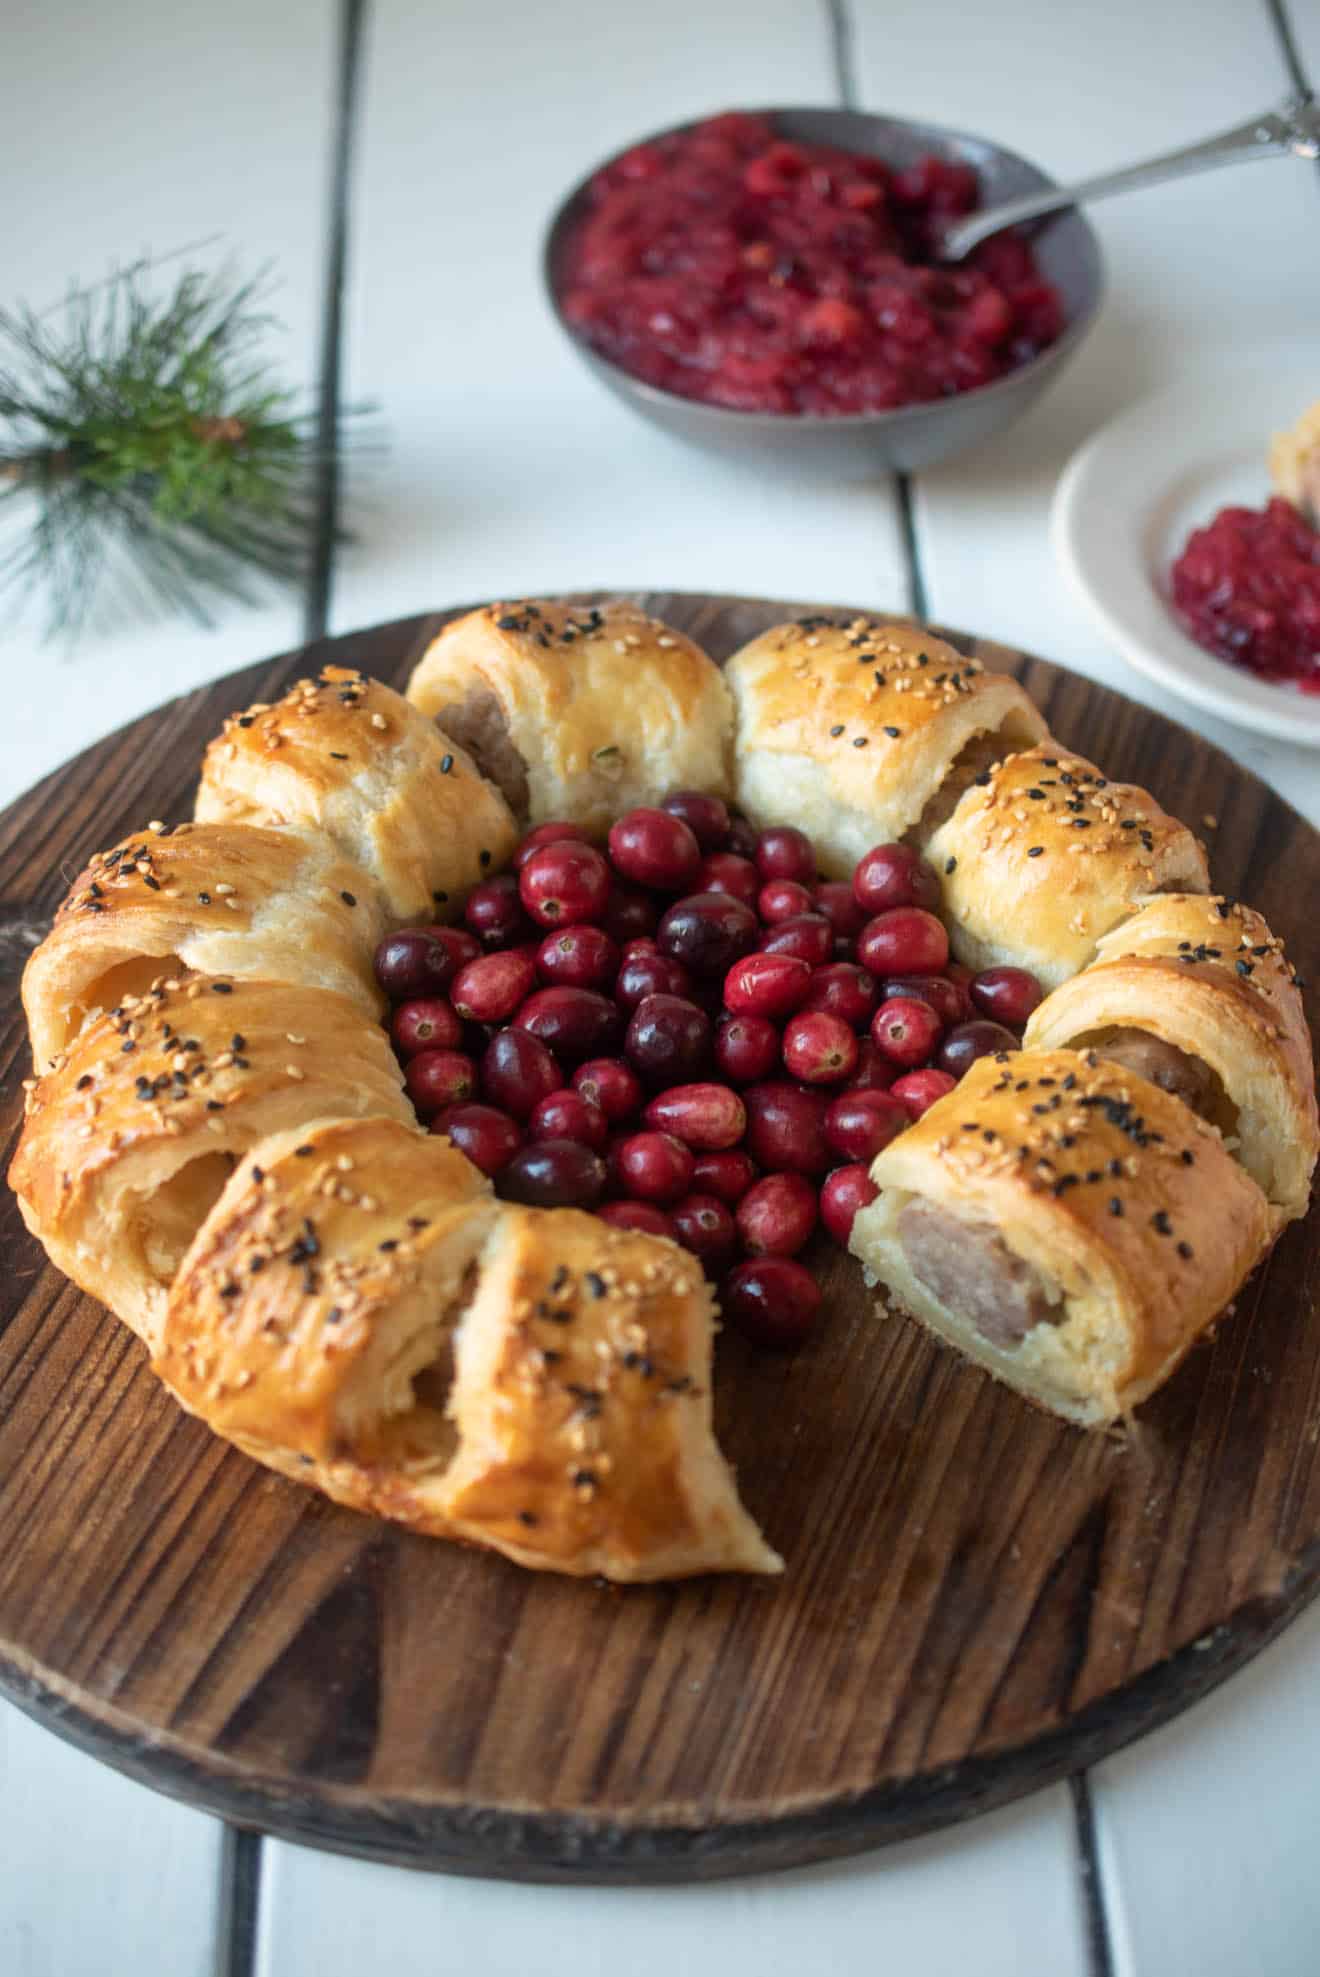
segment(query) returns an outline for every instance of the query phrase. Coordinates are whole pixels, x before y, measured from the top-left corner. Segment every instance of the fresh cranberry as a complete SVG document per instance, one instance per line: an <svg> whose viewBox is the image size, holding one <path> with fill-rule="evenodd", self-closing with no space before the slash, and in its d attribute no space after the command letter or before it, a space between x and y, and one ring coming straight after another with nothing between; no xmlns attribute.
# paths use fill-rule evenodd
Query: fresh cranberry
<svg viewBox="0 0 1320 1977"><path fill-rule="evenodd" d="M938 1054L938 1066L956 1078L961 1078L978 1058L995 1053L1016 1052L1021 1046L1017 1036L1001 1024L985 1018L979 1018L960 1025L946 1036Z"/></svg>
<svg viewBox="0 0 1320 1977"><path fill-rule="evenodd" d="M440 997L424 997L402 1003L395 1011L391 1027L392 1040L402 1056L411 1057L422 1051L435 1048L456 1049L462 1042L463 1030L461 1021L448 1000Z"/></svg>
<svg viewBox="0 0 1320 1977"><path fill-rule="evenodd" d="M653 1203L634 1200L609 1201L597 1210L600 1218L612 1227L676 1240L678 1236L671 1217Z"/></svg>
<svg viewBox="0 0 1320 1977"><path fill-rule="evenodd" d="M572 1062L608 1053L617 1040L620 1024L619 1010L611 1000L595 991L568 987L550 987L537 990L522 1003L514 1020L517 1028L532 1033L560 1058Z"/></svg>
<svg viewBox="0 0 1320 1977"><path fill-rule="evenodd" d="M803 1248L814 1232L817 1219L817 1198L814 1184L800 1173L779 1171L756 1182L737 1204L736 1228L748 1255L794 1256Z"/></svg>
<svg viewBox="0 0 1320 1977"><path fill-rule="evenodd" d="M694 1165L692 1152L671 1134L657 1131L646 1131L629 1136L617 1151L617 1167L627 1192L636 1198L666 1203L676 1201L691 1189Z"/></svg>
<svg viewBox="0 0 1320 1977"><path fill-rule="evenodd" d="M918 907L904 907L886 911L868 922L857 941L857 957L862 965L878 976L921 973L940 973L949 959L948 935L944 925L934 914Z"/></svg>
<svg viewBox="0 0 1320 1977"><path fill-rule="evenodd" d="M708 1016L692 1002L666 993L648 997L633 1010L624 1045L628 1060L648 1085L660 1086L697 1081L707 1067L711 1052L712 1027Z"/></svg>
<svg viewBox="0 0 1320 1977"><path fill-rule="evenodd" d="M869 1035L860 1039L857 1066L844 1087L848 1090L887 1090L893 1082L899 1068L880 1051Z"/></svg>
<svg viewBox="0 0 1320 1977"><path fill-rule="evenodd" d="M723 893L735 898L751 908L756 906L761 887L760 877L752 860L731 852L717 852L704 858L693 883L697 893Z"/></svg>
<svg viewBox="0 0 1320 1977"><path fill-rule="evenodd" d="M640 1108L643 1097L642 1087L634 1072L619 1058L599 1058L589 1060L579 1065L572 1075L572 1088L601 1111L611 1124L627 1119Z"/></svg>
<svg viewBox="0 0 1320 1977"><path fill-rule="evenodd" d="M758 832L747 817L739 815L732 815L730 823L727 846L729 853L751 861L754 857L758 836Z"/></svg>
<svg viewBox="0 0 1320 1977"><path fill-rule="evenodd" d="M683 963L697 980L721 980L735 961L755 948L759 927L753 910L731 895L717 892L690 895L669 908L660 922L657 939L662 952Z"/></svg>
<svg viewBox="0 0 1320 1977"><path fill-rule="evenodd" d="M822 966L833 957L834 937L830 922L820 913L804 913L781 922L765 935L760 943L761 952L792 955L809 963L813 968Z"/></svg>
<svg viewBox="0 0 1320 1977"><path fill-rule="evenodd" d="M855 869L852 882L853 894L857 904L868 917L905 907L932 909L939 904L940 890L936 875L912 848L899 842L876 846L866 853Z"/></svg>
<svg viewBox="0 0 1320 1977"><path fill-rule="evenodd" d="M670 1211L677 1240L698 1257L707 1273L718 1277L733 1264L738 1254L738 1232L729 1208L717 1197L694 1190L675 1203Z"/></svg>
<svg viewBox="0 0 1320 1977"><path fill-rule="evenodd" d="M740 1096L725 1084L697 1083L670 1087L651 1100L643 1115L646 1126L654 1130L670 1133L695 1151L716 1151L731 1148L744 1134L747 1118L745 1106Z"/></svg>
<svg viewBox="0 0 1320 1977"><path fill-rule="evenodd" d="M395 1002L421 997L446 995L459 968L482 952L477 940L463 930L442 926L407 929L385 937L377 947L374 960L376 977L383 991Z"/></svg>
<svg viewBox="0 0 1320 1977"><path fill-rule="evenodd" d="M681 963L657 951L650 954L633 954L624 959L614 986L615 1000L626 1010L631 1010L649 996L660 994L681 997L689 997L692 986L691 978Z"/></svg>
<svg viewBox="0 0 1320 1977"><path fill-rule="evenodd" d="M812 976L808 993L802 1005L802 1013L821 1012L835 1016L856 1030L865 1029L879 1003L879 987L874 977L855 963L835 962L817 969Z"/></svg>
<svg viewBox="0 0 1320 1977"><path fill-rule="evenodd" d="M507 1113L481 1103L465 1103L452 1106L439 1113L431 1122L431 1133L445 1135L475 1165L490 1177L496 1175L515 1154L522 1142L522 1132L516 1121Z"/></svg>
<svg viewBox="0 0 1320 1977"><path fill-rule="evenodd" d="M449 1049L426 1050L410 1059L405 1070L405 1088L419 1116L427 1118L450 1105L461 1103L471 1098L476 1088L477 1078L475 1066L466 1054Z"/></svg>
<svg viewBox="0 0 1320 1977"><path fill-rule="evenodd" d="M718 796L694 791L678 791L664 797L661 807L669 814L680 819L692 833L704 855L720 851L726 843L730 826L730 818L726 804Z"/></svg>
<svg viewBox="0 0 1320 1977"><path fill-rule="evenodd" d="M853 940L865 924L867 916L855 899L851 885L841 881L824 881L815 888L814 910L823 914L831 923L836 939Z"/></svg>
<svg viewBox="0 0 1320 1977"><path fill-rule="evenodd" d="M590 925L577 925L547 934L536 950L535 967L541 979L552 985L607 991L613 985L619 968L619 949L603 928Z"/></svg>
<svg viewBox="0 0 1320 1977"><path fill-rule="evenodd" d="M763 831L757 839L754 859L762 881L791 880L809 887L816 877L816 863L814 849L808 837L795 827L777 826Z"/></svg>
<svg viewBox="0 0 1320 1977"><path fill-rule="evenodd" d="M496 1175L497 1191L503 1199L536 1207L568 1206L591 1210L600 1202L605 1180L605 1162L588 1147L575 1141L550 1139L522 1146Z"/></svg>
<svg viewBox="0 0 1320 1977"><path fill-rule="evenodd" d="M725 977L723 988L723 1004L731 1013L758 1015L772 1020L790 1015L802 1006L814 983L809 962L792 955L757 952L736 962Z"/></svg>
<svg viewBox="0 0 1320 1977"><path fill-rule="evenodd" d="M559 1064L545 1043L524 1029L510 1028L500 1031L492 1038L483 1055L480 1066L482 1093L491 1104L521 1120L527 1120L539 1100L564 1086Z"/></svg>
<svg viewBox="0 0 1320 1977"><path fill-rule="evenodd" d="M966 1013L957 984L946 974L918 974L907 976L893 976L882 984L882 999L887 1001L893 998L913 999L928 1003L945 1027L951 1027L965 1019Z"/></svg>
<svg viewBox="0 0 1320 1977"><path fill-rule="evenodd" d="M958 999L958 1013L954 1021L959 1022L971 1020L978 1012L971 996L971 984L974 978L973 971L962 963L950 961L946 970L946 979L952 984Z"/></svg>
<svg viewBox="0 0 1320 1977"><path fill-rule="evenodd" d="M894 1063L906 1067L915 1067L925 1064L933 1054L942 1032L940 1017L931 1005L914 997L889 997L877 1011L871 1026L871 1038L880 1051Z"/></svg>
<svg viewBox="0 0 1320 1977"><path fill-rule="evenodd" d="M716 1196L728 1205L735 1205L757 1178L757 1170L749 1155L737 1149L699 1154L694 1165L693 1185L695 1191Z"/></svg>
<svg viewBox="0 0 1320 1977"><path fill-rule="evenodd" d="M753 1015L734 1015L719 1023L715 1033L714 1048L715 1063L720 1072L735 1084L751 1084L770 1076L779 1065L780 1041L778 1031L767 1019Z"/></svg>
<svg viewBox="0 0 1320 1977"><path fill-rule="evenodd" d="M603 1153L609 1138L608 1122L603 1112L574 1089L562 1089L541 1099L531 1113L528 1123L528 1137L533 1141L565 1139L576 1141L591 1148L594 1152Z"/></svg>
<svg viewBox="0 0 1320 1977"><path fill-rule="evenodd" d="M1021 1028L1042 1000L1042 986L1035 976L1027 971L1009 966L995 966L974 976L969 985L971 1002L979 1013L1014 1028Z"/></svg>
<svg viewBox="0 0 1320 1977"><path fill-rule="evenodd" d="M898 1078L890 1088L892 1096L900 1101L912 1119L919 1119L925 1111L955 1088L957 1080L945 1071L934 1068L925 1068L908 1072Z"/></svg>
<svg viewBox="0 0 1320 1977"><path fill-rule="evenodd" d="M773 1081L751 1086L744 1095L748 1113L747 1147L753 1159L766 1171L792 1171L811 1175L826 1172L832 1161L823 1126L829 1102L824 1094L784 1081Z"/></svg>
<svg viewBox="0 0 1320 1977"><path fill-rule="evenodd" d="M825 1134L833 1154L845 1162L871 1161L910 1121L906 1110L888 1091L864 1090L846 1090L831 1102L825 1120Z"/></svg>
<svg viewBox="0 0 1320 1977"><path fill-rule="evenodd" d="M467 927L486 949L514 946L536 938L536 928L522 905L516 872L504 872L492 878L481 881L469 895L464 908L464 916Z"/></svg>
<svg viewBox="0 0 1320 1977"><path fill-rule="evenodd" d="M871 1180L866 1164L857 1163L838 1167L826 1179L820 1191L820 1217L827 1231L836 1242L846 1248L850 1240L854 1219L859 1210L875 1200L879 1191Z"/></svg>
<svg viewBox="0 0 1320 1977"><path fill-rule="evenodd" d="M466 964L455 979L451 991L454 1008L464 1020L484 1023L502 1023L510 1018L535 986L537 977L536 964L526 949L507 949L484 954Z"/></svg>
<svg viewBox="0 0 1320 1977"><path fill-rule="evenodd" d="M763 1348L792 1349L801 1344L815 1326L822 1301L819 1287L805 1266L787 1257L765 1256L742 1263L729 1272L721 1289L721 1309L727 1319L753 1344Z"/></svg>
<svg viewBox="0 0 1320 1977"><path fill-rule="evenodd" d="M624 945L638 936L648 936L654 933L660 918L660 906L650 893L616 880L611 886L603 921L604 929L615 942Z"/></svg>
<svg viewBox="0 0 1320 1977"><path fill-rule="evenodd" d="M652 936L638 936L629 940L622 949L622 958L625 960L643 955L653 956L661 953L657 942Z"/></svg>
<svg viewBox="0 0 1320 1977"><path fill-rule="evenodd" d="M830 1085L843 1083L855 1068L858 1055L858 1041L852 1029L841 1018L821 1010L794 1016L784 1028L782 1047L784 1064L790 1075L808 1084Z"/></svg>
<svg viewBox="0 0 1320 1977"><path fill-rule="evenodd" d="M814 904L813 894L802 884L794 880L775 879L762 886L755 903L758 914L764 924L768 926L811 912Z"/></svg>
<svg viewBox="0 0 1320 1977"><path fill-rule="evenodd" d="M692 881L701 862L701 848L694 833L680 817L658 808L637 807L615 821L609 832L609 855L616 870L632 882L665 892L682 892Z"/></svg>
<svg viewBox="0 0 1320 1977"><path fill-rule="evenodd" d="M552 820L535 827L523 839L515 851L511 862L515 873L519 873L535 853L548 844L567 841L590 843L590 835L582 826L571 822Z"/></svg>
<svg viewBox="0 0 1320 1977"><path fill-rule="evenodd" d="M537 849L521 868L519 883L521 901L529 914L543 928L601 920L606 910L611 878L605 859L594 846L571 839L551 842Z"/></svg>

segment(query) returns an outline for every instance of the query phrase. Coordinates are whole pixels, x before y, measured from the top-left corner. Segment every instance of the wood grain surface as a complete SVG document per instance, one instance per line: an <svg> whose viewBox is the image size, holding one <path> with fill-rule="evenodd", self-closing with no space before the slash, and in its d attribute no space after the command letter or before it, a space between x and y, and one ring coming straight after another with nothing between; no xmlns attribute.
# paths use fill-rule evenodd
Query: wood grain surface
<svg viewBox="0 0 1320 1977"><path fill-rule="evenodd" d="M159 1789L288 1837L407 1864L542 1880L688 1879L799 1864L905 1837L997 1804L1097 1758L1186 1706L1251 1655L1316 1591L1320 1565L1320 1221L1293 1226L1226 1318L1124 1435L1086 1436L1032 1410L903 1320L879 1320L850 1260L822 1254L827 1316L815 1340L792 1357L760 1356L722 1336L717 1363L718 1426L749 1506L788 1561L782 1581L709 1580L626 1591L543 1576L358 1517L258 1468L174 1407L130 1334L47 1265L6 1191L0 1210L0 1685L49 1726ZM389 624L233 674L116 733L29 792L0 818L0 1043L6 1161L18 1132L28 1053L16 990L21 961L85 856L148 819L188 816L200 750L226 714L333 659L401 684L441 617ZM1261 908L1309 982L1320 981L1320 837L1255 779L1180 727L1048 664L952 633L955 643L1021 675L1060 736L1198 827L1208 813L1215 884ZM722 656L801 604L655 594L641 600Z"/></svg>

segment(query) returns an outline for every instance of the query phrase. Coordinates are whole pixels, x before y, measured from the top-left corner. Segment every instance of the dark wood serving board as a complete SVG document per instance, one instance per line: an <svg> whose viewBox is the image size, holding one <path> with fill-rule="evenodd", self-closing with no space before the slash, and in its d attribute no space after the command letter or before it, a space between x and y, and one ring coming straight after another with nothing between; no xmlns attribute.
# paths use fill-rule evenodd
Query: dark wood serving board
<svg viewBox="0 0 1320 1977"><path fill-rule="evenodd" d="M356 1516L259 1468L174 1407L132 1336L46 1263L6 1190L0 1210L0 1685L35 1716L124 1771L229 1818L301 1840L412 1865L526 1878L593 1881L695 1878L797 1864L902 1838L1000 1803L1097 1758L1184 1708L1252 1655L1314 1594L1320 1567L1320 1216L1291 1228L1226 1320L1122 1436L1087 1436L1032 1410L903 1320L878 1320L854 1264L836 1252L824 1265L827 1317L816 1339L793 1357L758 1356L727 1336L718 1347L717 1420L747 1501L788 1563L780 1582L716 1579L630 1591L542 1576ZM200 751L224 715L333 659L401 684L439 618L405 620L255 666L171 703L68 763L0 816L3 1127L12 1154L29 1060L16 987L24 948L86 856L147 819L188 816ZM1046 663L953 634L956 643L1022 675L1059 736L1199 827L1206 814L1215 884L1260 906L1310 982L1320 981L1320 836L1254 778L1180 727ZM721 656L800 605L661 594L643 600Z"/></svg>

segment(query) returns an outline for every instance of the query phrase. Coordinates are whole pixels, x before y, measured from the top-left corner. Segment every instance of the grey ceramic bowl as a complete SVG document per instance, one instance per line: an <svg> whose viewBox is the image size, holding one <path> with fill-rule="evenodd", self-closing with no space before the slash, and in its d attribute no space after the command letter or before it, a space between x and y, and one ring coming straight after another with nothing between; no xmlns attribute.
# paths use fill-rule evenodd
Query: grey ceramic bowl
<svg viewBox="0 0 1320 1977"><path fill-rule="evenodd" d="M564 319L558 303L557 276L565 238L581 211L597 167L569 193L552 218L544 241L543 273L552 311L579 355L603 384L650 420L682 438L724 452L749 454L801 472L857 479L882 470L925 469L982 443L1019 420L1071 358L1096 319L1103 292L1103 268L1097 236L1079 211L1070 208L1044 224L1032 242L1043 274L1060 290L1067 326L1055 345L1004 378L957 396L894 411L840 416L741 412L690 400L638 380L592 350ZM781 108L762 111L781 136L868 153L902 169L926 153L973 165L980 175L985 205L1053 186L1055 182L1024 158L987 140L927 123L829 108ZM652 135L660 138L692 126L686 123Z"/></svg>

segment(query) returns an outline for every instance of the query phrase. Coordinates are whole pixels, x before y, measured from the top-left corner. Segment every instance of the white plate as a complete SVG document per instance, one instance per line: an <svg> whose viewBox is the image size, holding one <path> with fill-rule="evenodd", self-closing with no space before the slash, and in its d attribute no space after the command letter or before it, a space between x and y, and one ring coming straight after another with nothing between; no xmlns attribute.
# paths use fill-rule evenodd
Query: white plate
<svg viewBox="0 0 1320 1977"><path fill-rule="evenodd" d="M1198 370L1167 391L1134 405L1095 434L1071 459L1058 482L1051 515L1055 555L1107 633L1134 667L1195 704L1245 727L1296 743L1320 748L1320 696L1258 678L1207 653L1181 629L1167 600L1168 571L1191 531L1229 503L1262 506L1271 492L1266 455L1273 434L1291 425L1320 395L1320 352L1293 344L1244 352L1239 367Z"/></svg>

